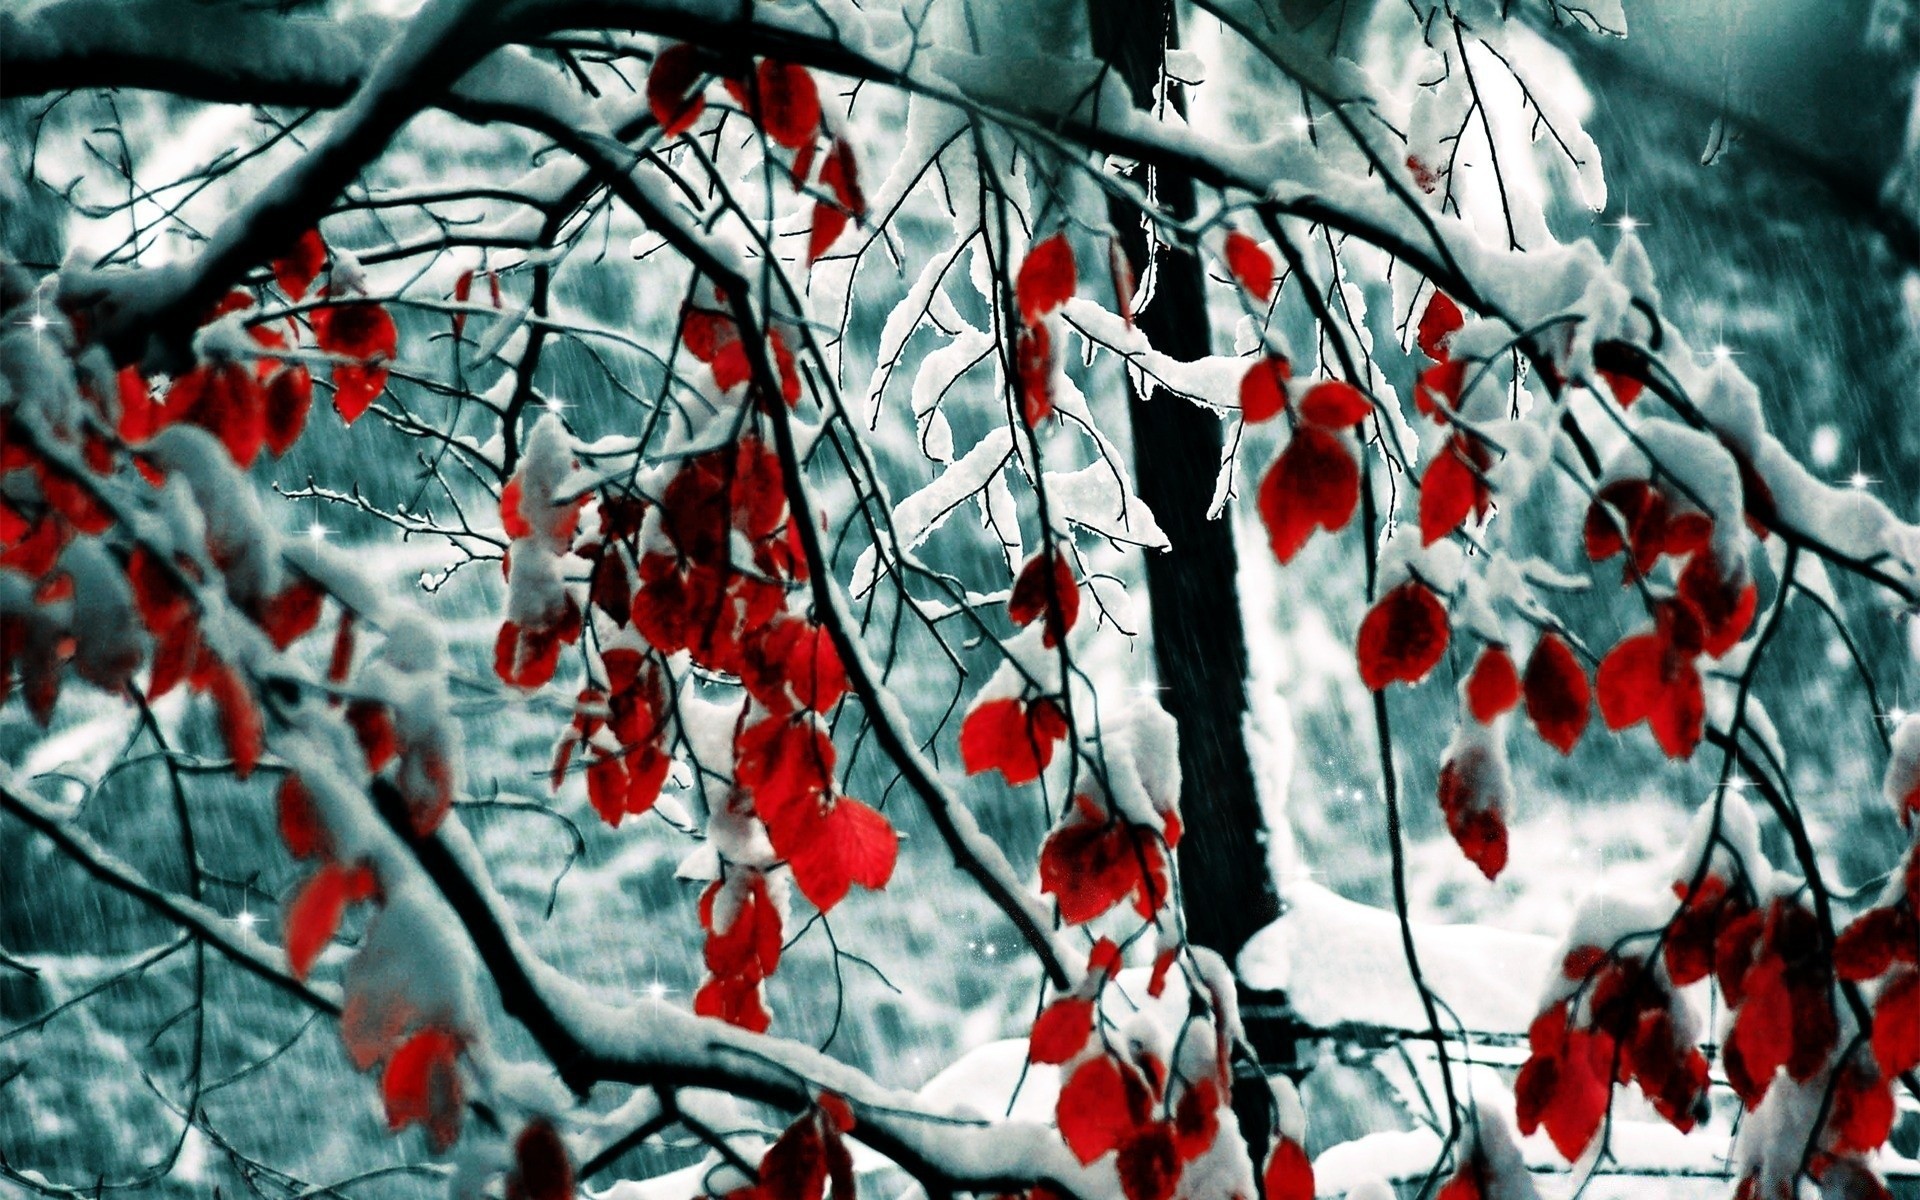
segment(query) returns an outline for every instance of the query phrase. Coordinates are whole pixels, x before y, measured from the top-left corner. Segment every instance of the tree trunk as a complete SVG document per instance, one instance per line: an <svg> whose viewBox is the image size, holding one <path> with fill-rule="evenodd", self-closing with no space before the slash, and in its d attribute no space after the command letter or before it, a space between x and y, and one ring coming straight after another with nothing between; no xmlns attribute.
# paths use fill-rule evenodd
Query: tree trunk
<svg viewBox="0 0 1920 1200"><path fill-rule="evenodd" d="M1251 936L1279 915L1268 867L1264 826L1243 727L1247 704L1247 652L1238 597L1236 552L1230 521L1206 518L1223 441L1220 420L1191 403L1156 388L1151 396L1131 395L1138 492L1168 535L1173 549L1146 560L1153 642L1164 706L1179 724L1184 832L1179 854L1189 939L1232 959ZM1126 79L1138 107L1153 105L1168 46L1178 44L1170 0L1089 0L1090 28L1095 52ZM1195 360L1211 350L1201 262L1193 254L1159 246L1156 290L1137 322L1157 348L1178 360ZM1187 219L1195 212L1192 181L1164 175L1155 181L1159 202L1174 218ZM1148 244L1144 232L1116 205L1113 218L1136 275L1143 277ZM1168 83L1168 103L1184 108L1178 85Z"/></svg>

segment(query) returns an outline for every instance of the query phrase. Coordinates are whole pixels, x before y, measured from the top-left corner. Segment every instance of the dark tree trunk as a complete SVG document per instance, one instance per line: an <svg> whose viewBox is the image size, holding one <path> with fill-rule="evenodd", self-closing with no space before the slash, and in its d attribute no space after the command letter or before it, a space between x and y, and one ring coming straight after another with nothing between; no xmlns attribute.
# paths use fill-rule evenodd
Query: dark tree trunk
<svg viewBox="0 0 1920 1200"><path fill-rule="evenodd" d="M1150 397L1131 395L1137 489L1171 540L1172 550L1146 560L1153 640L1164 706L1179 724L1184 832L1179 854L1189 939L1231 960L1250 937L1277 917L1279 909L1268 869L1264 826L1243 731L1247 702L1247 653L1237 588L1237 560L1230 522L1206 518L1222 447L1221 422L1199 407L1156 388ZM1178 44L1170 0L1089 0L1090 30L1095 52L1124 77L1138 107L1152 105L1168 46ZM1157 348L1178 360L1198 359L1211 350L1202 263L1191 253L1159 247L1155 294L1137 320ZM1192 181L1163 175L1155 183L1160 204L1178 219L1195 212ZM1112 215L1136 275L1144 276L1148 239L1118 204ZM1168 83L1168 102L1184 108L1177 85Z"/></svg>

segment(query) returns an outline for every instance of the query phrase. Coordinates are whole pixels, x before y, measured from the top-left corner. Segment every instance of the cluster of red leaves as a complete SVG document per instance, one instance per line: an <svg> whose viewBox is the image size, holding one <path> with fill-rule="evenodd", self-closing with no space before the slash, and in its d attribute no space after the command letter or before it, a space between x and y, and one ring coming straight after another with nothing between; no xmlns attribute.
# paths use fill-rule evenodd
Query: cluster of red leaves
<svg viewBox="0 0 1920 1200"><path fill-rule="evenodd" d="M736 322L726 312L690 304L683 310L680 333L682 343L694 358L708 366L720 391L726 393L753 381L753 364ZM782 400L790 408L796 407L802 395L802 383L792 351L778 329L770 329L767 335L767 347L779 385Z"/></svg>
<svg viewBox="0 0 1920 1200"><path fill-rule="evenodd" d="M1689 758L1704 732L1705 700L1698 659L1722 657L1736 645L1752 623L1757 604L1757 590L1742 568L1720 564L1710 546L1714 522L1702 513L1676 510L1663 493L1644 480L1621 480L1602 489L1587 513L1585 535L1588 556L1596 561L1630 550L1628 577L1645 576L1662 557L1684 558L1673 596L1653 602L1654 629L1624 638L1604 658L1595 677L1600 708L1608 727L1617 731L1644 721L1669 757Z"/></svg>
<svg viewBox="0 0 1920 1200"><path fill-rule="evenodd" d="M1142 918L1151 919L1168 901L1170 892L1165 850L1177 847L1181 829L1177 818L1168 814L1164 832L1131 823L1085 794L1078 794L1068 817L1049 834L1041 850L1039 869L1042 892L1056 897L1062 921L1081 925L1100 916L1131 897L1134 909Z"/></svg>
<svg viewBox="0 0 1920 1200"><path fill-rule="evenodd" d="M1840 1039L1834 1004L1834 973L1817 916L1797 900L1780 898L1763 908L1738 914L1738 905L1727 905L1728 916L1715 942L1715 967L1725 1001L1735 1015L1722 1057L1729 1082L1750 1110L1758 1106L1782 1067L1795 1082L1807 1082L1825 1067Z"/></svg>
<svg viewBox="0 0 1920 1200"><path fill-rule="evenodd" d="M1185 1167L1210 1149L1220 1129L1220 1110L1227 1094L1224 1074L1192 1080L1169 1079L1166 1065L1144 1050L1131 1062L1089 1039L1080 1062L1065 1079L1056 1104L1056 1120L1065 1143L1082 1164L1090 1164L1113 1152L1120 1186L1127 1200L1172 1200Z"/></svg>
<svg viewBox="0 0 1920 1200"><path fill-rule="evenodd" d="M1080 599L1074 574L1064 555L1057 550L1050 555L1036 555L1024 564L1014 583L1008 602L1008 614L1016 625L1025 626L1044 615L1043 645L1054 648L1074 626L1079 615Z"/></svg>
<svg viewBox="0 0 1920 1200"><path fill-rule="evenodd" d="M826 254L851 220L865 217L866 207L850 142L832 135L825 156L818 155L819 140L827 132L818 87L807 68L767 58L748 70L691 45L676 43L660 51L649 74L645 90L651 112L666 138L678 137L690 130L705 110L706 100L700 86L705 77L716 74L737 104L774 143L796 153L790 170L795 189L806 186L817 160L820 164L818 182L833 198L815 203L807 259L810 265Z"/></svg>
<svg viewBox="0 0 1920 1200"><path fill-rule="evenodd" d="M1068 736L1069 726L1062 709L1050 698L1027 699L1014 697L979 701L964 717L958 743L968 775L998 769L1010 787L1033 782L1051 764L1057 744Z"/></svg>
<svg viewBox="0 0 1920 1200"><path fill-rule="evenodd" d="M1465 325L1464 315L1455 302L1443 293L1435 291L1416 326L1416 345L1433 363L1423 371L1416 384L1414 399L1417 411L1444 425L1458 407L1467 383L1471 361L1453 356L1450 343L1453 337Z"/></svg>
<svg viewBox="0 0 1920 1200"><path fill-rule="evenodd" d="M558 791L576 746L589 756L586 772L588 800L607 825L617 827L625 816L646 814L657 800L673 762L666 743L666 693L657 666L634 648L622 647L605 650L601 658L609 681L605 690L591 686L580 691L569 732L561 739L550 775L551 788ZM612 738L612 748L595 738L604 732Z"/></svg>
<svg viewBox="0 0 1920 1200"><path fill-rule="evenodd" d="M770 1146L759 1165L756 1183L731 1191L719 1200L828 1200L857 1200L853 1159L844 1139L857 1126L855 1116L843 1097L825 1092Z"/></svg>
<svg viewBox="0 0 1920 1200"><path fill-rule="evenodd" d="M790 525L780 462L773 451L749 435L732 446L687 461L662 495L662 527L678 553L648 553L639 561L639 585L630 610L634 627L662 654L687 650L698 664L710 670L746 678L747 644L754 631L768 627L785 608L788 586L806 580L808 568L795 528ZM731 559L733 533L741 534L754 551L751 564L736 564ZM770 654L769 661L784 661L784 656Z"/></svg>
<svg viewBox="0 0 1920 1200"><path fill-rule="evenodd" d="M283 780L277 796L279 833L295 858L320 860L318 868L296 891L286 910L284 937L291 973L303 980L334 936L349 904L384 902L377 875L366 863L344 864L337 859L324 825L314 811L312 797L298 775L290 772ZM351 1049L357 1065L364 1070L385 1059L381 1089L390 1128L396 1132L416 1123L423 1125L435 1149L445 1150L457 1142L465 1110L457 1060L468 1040L462 1033L438 1024L425 1024L409 1030L404 1022L382 1030L376 1043ZM358 998L350 998L350 1008L364 1003Z"/></svg>
<svg viewBox="0 0 1920 1200"><path fill-rule="evenodd" d="M1920 846L1909 851L1900 888L1889 901L1864 912L1840 933L1834 949L1834 967L1840 978L1850 982L1881 981L1873 1004L1872 1051L1882 1077L1887 1080L1920 1066L1920 918Z"/></svg>
<svg viewBox="0 0 1920 1200"><path fill-rule="evenodd" d="M1336 532L1350 522L1359 502L1360 473L1348 432L1372 413L1368 398L1350 384L1328 380L1309 388L1294 407L1285 402L1289 370L1284 359L1270 357L1255 363L1242 383L1243 414L1252 420L1285 409L1295 424L1291 440L1262 478L1256 501L1277 560L1289 564L1318 528Z"/></svg>
<svg viewBox="0 0 1920 1200"><path fill-rule="evenodd" d="M1054 331L1050 317L1073 296L1077 288L1077 272L1073 250L1064 233L1057 233L1032 245L1016 275L1015 296L1022 323L1016 342L1015 351L1022 419L1030 426L1036 427L1053 412L1052 377L1055 367Z"/></svg>
<svg viewBox="0 0 1920 1200"><path fill-rule="evenodd" d="M1563 975L1580 986L1574 995L1553 1004L1536 1018L1529 1030L1530 1055L1515 1081L1516 1121L1523 1135L1544 1127L1562 1156L1576 1160L1593 1140L1608 1110L1613 1084L1635 1082L1658 1113L1683 1133L1705 1118L1709 1068L1701 1052L1679 1033L1673 1019L1675 995L1642 958L1622 956L1591 945L1571 950L1562 965Z"/></svg>
<svg viewBox="0 0 1920 1200"><path fill-rule="evenodd" d="M804 710L794 716L771 715L742 729L735 742L735 784L750 795L776 854L786 860L802 893L824 913L839 903L854 884L873 890L887 885L897 856L897 834L883 815L862 802L839 794L834 787L835 750L818 715Z"/></svg>
<svg viewBox="0 0 1920 1200"><path fill-rule="evenodd" d="M701 924L707 934L704 955L708 976L694 996L694 1011L755 1032L765 1032L772 1020L762 997L762 985L778 966L783 940L782 920L761 871L745 867L732 867L724 879L714 881L702 895L699 907Z"/></svg>

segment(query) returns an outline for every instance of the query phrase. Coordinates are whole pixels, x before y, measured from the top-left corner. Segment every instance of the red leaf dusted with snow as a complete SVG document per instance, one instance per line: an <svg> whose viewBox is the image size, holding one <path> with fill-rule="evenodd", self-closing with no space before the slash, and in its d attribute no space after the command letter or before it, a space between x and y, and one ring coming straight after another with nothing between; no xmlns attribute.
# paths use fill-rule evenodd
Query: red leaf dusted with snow
<svg viewBox="0 0 1920 1200"><path fill-rule="evenodd" d="M1475 719L1483 724L1491 723L1496 717L1510 710L1520 701L1521 683L1511 656L1504 646L1488 646L1480 655L1467 683L1467 697L1469 709Z"/></svg>
<svg viewBox="0 0 1920 1200"><path fill-rule="evenodd" d="M1020 386L1021 418L1030 427L1036 427L1053 413L1052 384L1054 365L1050 334L1045 324L1037 324L1022 329L1016 339L1016 368Z"/></svg>
<svg viewBox="0 0 1920 1200"><path fill-rule="evenodd" d="M1829 1150L1836 1154L1868 1154L1883 1145L1891 1134L1896 1112L1891 1080L1857 1056L1836 1074L1826 1128Z"/></svg>
<svg viewBox="0 0 1920 1200"><path fill-rule="evenodd" d="M416 1033L388 1059L381 1085L390 1129L397 1132L415 1123L422 1125L436 1151L447 1151L458 1139L464 1113L463 1091L456 1060L462 1048L461 1040L451 1032L431 1026Z"/></svg>
<svg viewBox="0 0 1920 1200"><path fill-rule="evenodd" d="M789 149L798 149L813 139L820 126L822 111L817 86L806 67L766 59L759 63L756 75L760 125L774 142Z"/></svg>
<svg viewBox="0 0 1920 1200"><path fill-rule="evenodd" d="M650 110L665 138L678 137L692 127L704 110L706 101L696 87L703 72L697 47L679 42L659 52L648 75L645 91Z"/></svg>
<svg viewBox="0 0 1920 1200"><path fill-rule="evenodd" d="M1359 630L1357 650L1361 678L1368 688L1378 691L1393 682L1419 683L1443 657L1450 637L1447 613L1439 599L1425 584L1409 580L1386 593L1366 615Z"/></svg>
<svg viewBox="0 0 1920 1200"><path fill-rule="evenodd" d="M1254 239L1236 229L1228 233L1225 243L1225 257L1230 270L1242 289L1262 304L1270 302L1274 290L1275 268L1271 256Z"/></svg>
<svg viewBox="0 0 1920 1200"><path fill-rule="evenodd" d="M1438 363L1422 373L1416 386L1415 403L1417 411L1439 422L1444 422L1449 414L1458 408L1461 396L1468 382L1468 371L1471 364L1464 360L1451 360Z"/></svg>
<svg viewBox="0 0 1920 1200"><path fill-rule="evenodd" d="M1570 754L1590 720L1591 696L1587 676L1572 651L1559 636L1549 633L1542 637L1531 654L1524 679L1524 689L1529 717L1544 740L1564 754Z"/></svg>
<svg viewBox="0 0 1920 1200"><path fill-rule="evenodd" d="M1051 578L1047 569L1048 556L1037 555L1028 560L1017 577L1008 602L1008 614L1016 625L1024 626L1045 615L1043 642L1049 648L1056 646L1067 631L1073 628L1079 614L1080 598L1075 577L1065 557L1057 551L1050 556L1052 565Z"/></svg>
<svg viewBox="0 0 1920 1200"><path fill-rule="evenodd" d="M1302 425L1263 478L1256 501L1276 557L1282 564L1290 562L1319 527L1333 532L1347 525L1359 503L1360 470L1350 450L1337 435L1312 425Z"/></svg>
<svg viewBox="0 0 1920 1200"><path fill-rule="evenodd" d="M1469 744L1444 762L1438 776L1437 799L1451 834L1464 855L1490 880L1498 878L1509 859L1508 835L1497 787L1503 782L1492 773L1503 770L1483 746Z"/></svg>
<svg viewBox="0 0 1920 1200"><path fill-rule="evenodd" d="M536 1117L525 1125L514 1143L514 1165L506 1180L506 1200L573 1200L575 1193L575 1176L572 1162L564 1142L551 1122L543 1117Z"/></svg>
<svg viewBox="0 0 1920 1200"><path fill-rule="evenodd" d="M272 268L277 284L289 299L298 300L304 297L326 263L327 249L317 229L309 229L299 237L287 254L273 261Z"/></svg>
<svg viewBox="0 0 1920 1200"><path fill-rule="evenodd" d="M1858 982L1876 978L1889 970L1897 960L1912 964L1920 954L1920 928L1912 914L1903 908L1884 907L1871 909L1859 916L1839 934L1834 950L1834 968L1841 979Z"/></svg>
<svg viewBox="0 0 1920 1200"><path fill-rule="evenodd" d="M1315 1193L1312 1166L1303 1147L1291 1138L1284 1136L1277 1138L1263 1172L1266 1200L1313 1200Z"/></svg>
<svg viewBox="0 0 1920 1200"><path fill-rule="evenodd" d="M1090 1059L1074 1070L1061 1089L1056 1106L1056 1119L1065 1143L1082 1163L1089 1163L1124 1145L1149 1118L1151 1101L1146 1085L1135 1071L1104 1055Z"/></svg>
<svg viewBox="0 0 1920 1200"><path fill-rule="evenodd" d="M1029 1040L1029 1057L1033 1062L1045 1064L1064 1064L1079 1054L1090 1038L1095 1016L1094 1001L1083 997L1067 996L1056 1000L1043 1011L1035 1022Z"/></svg>
<svg viewBox="0 0 1920 1200"><path fill-rule="evenodd" d="M1416 334L1416 340L1420 350L1430 358L1438 362L1449 358L1447 343L1464 325L1464 317L1456 302L1437 289L1431 297L1418 323Z"/></svg>
<svg viewBox="0 0 1920 1200"><path fill-rule="evenodd" d="M1076 269L1073 251L1064 233L1058 233L1033 245L1018 271L1016 282L1016 299L1023 321L1030 326L1037 324L1041 318L1065 304L1073 295L1077 287Z"/></svg>
<svg viewBox="0 0 1920 1200"><path fill-rule="evenodd" d="M1063 715L1051 701L1042 699L1030 704L1019 698L1005 698L978 703L966 716L960 734L960 750L968 775L999 769L1010 787L1032 782L1052 761L1056 743L1069 732Z"/></svg>
<svg viewBox="0 0 1920 1200"><path fill-rule="evenodd" d="M1284 355L1268 354L1255 362L1242 379L1239 392L1243 420L1250 423L1264 422L1279 414L1287 405L1287 387L1291 374L1290 362Z"/></svg>

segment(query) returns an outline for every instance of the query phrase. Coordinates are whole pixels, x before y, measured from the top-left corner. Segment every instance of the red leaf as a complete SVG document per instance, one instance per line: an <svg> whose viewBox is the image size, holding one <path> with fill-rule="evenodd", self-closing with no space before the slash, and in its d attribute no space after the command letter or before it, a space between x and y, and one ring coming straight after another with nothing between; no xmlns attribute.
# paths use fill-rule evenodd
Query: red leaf
<svg viewBox="0 0 1920 1200"><path fill-rule="evenodd" d="M1080 598L1076 581L1071 568L1063 555L1056 551L1051 557L1052 569L1050 582L1046 558L1037 554L1024 565L1013 587L1008 603L1008 614L1016 625L1025 626L1043 615L1047 618L1043 633L1043 644L1050 648L1058 645L1065 633L1073 628L1079 614Z"/></svg>
<svg viewBox="0 0 1920 1200"><path fill-rule="evenodd" d="M1694 552L1677 581L1677 598L1694 617L1700 629L1700 650L1710 657L1720 658L1735 646L1750 627L1757 608L1757 588L1742 577L1729 578L1709 551Z"/></svg>
<svg viewBox="0 0 1920 1200"><path fill-rule="evenodd" d="M1607 384L1617 402L1624 408L1630 408L1644 390L1643 378L1650 369L1645 354L1633 346L1616 340L1605 340L1594 345L1593 356L1596 371Z"/></svg>
<svg viewBox="0 0 1920 1200"><path fill-rule="evenodd" d="M1123 1195L1129 1200L1171 1200L1179 1180L1181 1165L1172 1130L1164 1123L1156 1123L1143 1130L1120 1148L1116 1167Z"/></svg>
<svg viewBox="0 0 1920 1200"><path fill-rule="evenodd" d="M1499 715L1511 710L1519 701L1521 694L1520 680L1511 657L1504 646L1488 646L1481 654L1467 682L1467 697L1470 710L1475 719L1483 724L1489 724Z"/></svg>
<svg viewBox="0 0 1920 1200"><path fill-rule="evenodd" d="M1242 288L1262 304L1269 302L1274 291L1275 269L1271 256L1253 239L1240 231L1235 230L1228 233L1225 244L1225 255L1229 268Z"/></svg>
<svg viewBox="0 0 1920 1200"><path fill-rule="evenodd" d="M1017 303L1024 322L1031 326L1072 298L1077 287L1074 254L1064 233L1058 233L1032 246L1018 271L1016 283Z"/></svg>
<svg viewBox="0 0 1920 1200"><path fill-rule="evenodd" d="M1321 382L1307 391L1300 403L1300 414L1303 421L1328 429L1345 429L1361 424L1372 412L1372 406L1366 395L1349 383L1331 380Z"/></svg>
<svg viewBox="0 0 1920 1200"><path fill-rule="evenodd" d="M463 1092L456 1061L462 1043L453 1033L431 1026L415 1034L392 1055L385 1069L382 1086L389 1128L397 1132L416 1122L424 1126L434 1149L444 1152L458 1140L463 1114Z"/></svg>
<svg viewBox="0 0 1920 1200"><path fill-rule="evenodd" d="M1257 502L1276 557L1282 564L1290 562L1319 527L1333 532L1347 525L1359 503L1359 466L1339 437L1316 426L1303 424L1261 481Z"/></svg>
<svg viewBox="0 0 1920 1200"><path fill-rule="evenodd" d="M1889 1077L1905 1073L1920 1064L1920 973L1907 968L1895 974L1887 980L1874 1004L1872 1047L1882 1073Z"/></svg>
<svg viewBox="0 0 1920 1200"><path fill-rule="evenodd" d="M1447 344L1451 337L1464 326L1464 317L1457 304L1442 292L1435 290L1417 326L1416 340L1421 351L1436 362L1448 360L1449 356Z"/></svg>
<svg viewBox="0 0 1920 1200"><path fill-rule="evenodd" d="M1059 1092L1055 1117L1066 1145L1084 1165L1125 1144L1149 1117L1151 1101L1143 1081L1137 1073L1104 1055L1085 1062L1073 1072Z"/></svg>
<svg viewBox="0 0 1920 1200"><path fill-rule="evenodd" d="M1035 1022L1029 1040L1029 1057L1033 1062L1045 1064L1064 1064L1078 1055L1090 1039L1095 1015L1094 1001L1087 998L1068 996L1056 1000L1043 1011Z"/></svg>
<svg viewBox="0 0 1920 1200"><path fill-rule="evenodd" d="M1241 381L1239 393L1243 420L1250 423L1264 422L1279 414L1287 405L1287 387L1291 374L1289 361L1284 355L1268 354L1253 364Z"/></svg>
<svg viewBox="0 0 1920 1200"><path fill-rule="evenodd" d="M821 168L820 183L829 189L847 213L857 218L866 215L866 200L860 185L857 161L852 144L842 139L835 139Z"/></svg>
<svg viewBox="0 0 1920 1200"><path fill-rule="evenodd" d="M1912 915L1899 908L1887 907L1871 909L1859 916L1839 935L1834 950L1835 971L1841 979L1857 982L1877 978L1892 966L1897 956L1908 962L1914 961L1920 936Z"/></svg>
<svg viewBox="0 0 1920 1200"><path fill-rule="evenodd" d="M816 202L814 206L806 261L810 267L827 253L845 230L849 222L849 217L844 211L830 204Z"/></svg>
<svg viewBox="0 0 1920 1200"><path fill-rule="evenodd" d="M705 982L694 996L694 1010L697 1015L717 1019L754 1033L764 1033L771 1023L771 1016L766 1012L759 982L735 977L716 977Z"/></svg>
<svg viewBox="0 0 1920 1200"><path fill-rule="evenodd" d="M286 915L284 938L291 971L296 978L304 980L322 951L333 938L347 904L368 898L373 892L373 877L365 867L346 868L336 863L327 863L305 881L290 903Z"/></svg>
<svg viewBox="0 0 1920 1200"><path fill-rule="evenodd" d="M264 401L264 442L275 458L281 457L297 440L303 430L311 402L312 382L310 374L305 366L294 363L279 370L268 381Z"/></svg>
<svg viewBox="0 0 1920 1200"><path fill-rule="evenodd" d="M218 437L236 463L244 468L254 463L266 434L265 397L254 372L235 362L206 364L175 380L166 397L167 412L178 414L174 419L198 425Z"/></svg>
<svg viewBox="0 0 1920 1200"><path fill-rule="evenodd" d="M1602 488L1588 508L1583 531L1589 560L1600 561L1619 553L1629 545L1633 547L1636 566L1643 574L1664 549L1669 512L1664 496L1645 481L1628 479L1616 481Z"/></svg>
<svg viewBox="0 0 1920 1200"><path fill-rule="evenodd" d="M1291 1138L1282 1136L1277 1139L1263 1171L1266 1200L1313 1200L1315 1193L1312 1167L1303 1147Z"/></svg>
<svg viewBox="0 0 1920 1200"><path fill-rule="evenodd" d="M1169 892L1164 853L1149 830L1110 817L1085 796L1077 796L1073 814L1049 835L1042 847L1039 866L1042 892L1057 897L1061 919L1069 924L1083 924L1104 914L1130 896L1142 917L1150 917L1164 904Z"/></svg>
<svg viewBox="0 0 1920 1200"><path fill-rule="evenodd" d="M1468 457L1474 452L1465 442L1464 434L1452 439L1430 463L1420 484L1419 519L1423 545L1429 545L1450 535L1477 509L1484 513L1489 497L1487 486Z"/></svg>
<svg viewBox="0 0 1920 1200"><path fill-rule="evenodd" d="M1855 1060L1839 1072L1833 1090L1833 1097L1826 1127L1832 1152L1841 1155L1870 1153L1885 1143L1891 1133L1896 1114L1893 1092L1889 1078Z"/></svg>
<svg viewBox="0 0 1920 1200"><path fill-rule="evenodd" d="M1528 714L1544 741L1569 755L1589 722L1591 698L1587 677L1570 648L1558 635L1548 634L1540 639L1530 657L1523 682Z"/></svg>
<svg viewBox="0 0 1920 1200"><path fill-rule="evenodd" d="M1644 720L1669 758L1689 758L1703 733L1705 709L1701 679L1691 656L1678 651L1657 632L1625 638L1603 659L1595 678L1600 710L1609 728L1618 731Z"/></svg>
<svg viewBox="0 0 1920 1200"><path fill-rule="evenodd" d="M1416 410L1436 421L1444 421L1447 415L1458 408L1460 397L1468 382L1467 372L1471 364L1464 360L1448 360L1436 364L1422 373L1416 386L1415 397Z"/></svg>
<svg viewBox="0 0 1920 1200"><path fill-rule="evenodd" d="M1021 417L1029 427L1036 427L1053 413L1051 386L1054 367L1050 333L1043 323L1022 328L1016 339L1016 368L1020 384Z"/></svg>
<svg viewBox="0 0 1920 1200"><path fill-rule="evenodd" d="M692 127L705 109L705 99L696 88L703 71L698 50L692 45L680 43L664 48L656 58L647 80L645 91L651 113L660 126L664 138L678 137Z"/></svg>
<svg viewBox="0 0 1920 1200"><path fill-rule="evenodd" d="M573 1200L575 1192L575 1177L572 1163L565 1144L551 1122L543 1117L535 1117L524 1126L514 1144L514 1165L506 1180L506 1200Z"/></svg>
<svg viewBox="0 0 1920 1200"><path fill-rule="evenodd" d="M1373 607L1362 622L1358 637L1358 658L1362 680L1371 690L1379 690L1393 682L1419 683L1443 657L1450 637L1447 613L1439 598L1423 582L1407 581L1387 593Z"/></svg>
<svg viewBox="0 0 1920 1200"><path fill-rule="evenodd" d="M311 317L316 340L322 350L362 361L336 364L331 372L335 386L334 405L346 424L352 424L384 390L387 373L386 364L397 354L397 329L386 308L376 304L357 302L316 309Z"/></svg>
<svg viewBox="0 0 1920 1200"><path fill-rule="evenodd" d="M964 719L960 735L960 750L968 775L998 769L1010 787L1032 782L1051 763L1057 742L1069 732L1064 717L1051 701L1043 699L1030 704L1019 698L1005 698L978 703Z"/></svg>
<svg viewBox="0 0 1920 1200"><path fill-rule="evenodd" d="M248 688L232 668L223 663L214 663L208 686L215 707L218 725L233 761L236 777L246 779L258 761L264 747L264 729L261 715Z"/></svg>
<svg viewBox="0 0 1920 1200"><path fill-rule="evenodd" d="M291 300L299 300L304 296L325 265L327 249L317 229L310 229L301 235L286 255L273 261L272 268L277 283L283 293Z"/></svg>
<svg viewBox="0 0 1920 1200"><path fill-rule="evenodd" d="M784 148L797 149L813 139L820 126L822 114L818 91L810 73L805 67L766 59L759 63L756 76L760 123L770 138Z"/></svg>
<svg viewBox="0 0 1920 1200"><path fill-rule="evenodd" d="M1487 775L1496 769L1482 747L1470 745L1443 763L1438 779L1437 798L1450 832L1465 857L1490 880L1498 879L1509 859L1508 833L1496 797L1487 795L1491 781Z"/></svg>
<svg viewBox="0 0 1920 1200"><path fill-rule="evenodd" d="M297 774L288 771L277 793L278 827L283 841L292 856L298 859L305 859L328 853L329 841L324 827L313 810L311 797Z"/></svg>
<svg viewBox="0 0 1920 1200"><path fill-rule="evenodd" d="M884 816L858 800L840 796L816 819L799 844L786 852L798 888L822 913L830 910L843 899L854 883L873 891L886 886L897 858L898 836ZM777 851L788 838L776 840Z"/></svg>

